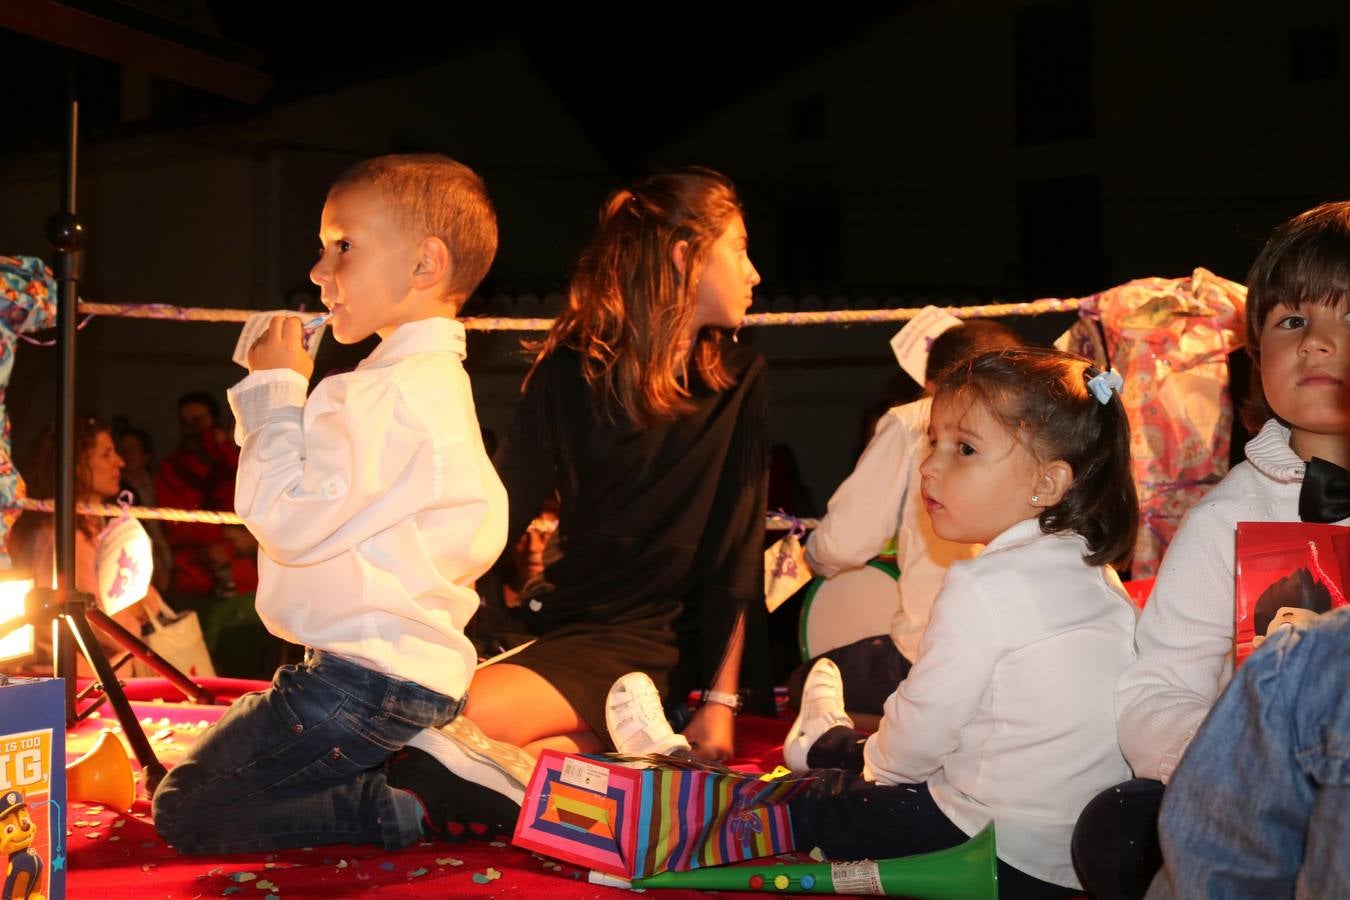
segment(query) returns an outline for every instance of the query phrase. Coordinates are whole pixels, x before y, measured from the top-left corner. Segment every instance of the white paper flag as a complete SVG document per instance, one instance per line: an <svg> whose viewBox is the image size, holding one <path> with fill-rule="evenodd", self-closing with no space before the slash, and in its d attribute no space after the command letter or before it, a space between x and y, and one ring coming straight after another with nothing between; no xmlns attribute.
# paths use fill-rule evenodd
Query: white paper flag
<svg viewBox="0 0 1350 900"><path fill-rule="evenodd" d="M931 305L924 308L893 336L890 343L900 367L921 386L927 379L927 367L929 352L933 341L944 332L961 324L962 320L939 308Z"/></svg>
<svg viewBox="0 0 1350 900"><path fill-rule="evenodd" d="M300 316L304 319L304 335L305 345L311 359L315 358L323 335L327 327L327 315L313 315L284 310L275 310L254 313L245 321L231 359L243 368L248 369L247 354L254 342L265 333L272 318L278 315Z"/></svg>

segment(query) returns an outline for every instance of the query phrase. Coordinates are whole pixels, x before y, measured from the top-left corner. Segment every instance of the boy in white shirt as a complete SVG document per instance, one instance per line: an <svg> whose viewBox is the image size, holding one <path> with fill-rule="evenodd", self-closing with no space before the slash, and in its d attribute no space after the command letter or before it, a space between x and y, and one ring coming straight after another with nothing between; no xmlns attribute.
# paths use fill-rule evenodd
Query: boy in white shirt
<svg viewBox="0 0 1350 900"><path fill-rule="evenodd" d="M354 166L332 186L322 213L320 258L312 270L337 341L351 344L377 333L383 341L354 371L326 378L304 399L313 364L303 346L301 319L278 315L248 353L250 374L229 391L241 452L235 507L260 543L258 613L273 634L308 647L304 664L280 668L268 690L240 697L160 785L154 796L154 821L160 834L183 853L231 853L340 842L400 847L419 839L424 811L417 795L390 786L381 765L420 730L446 724L461 711L477 656L462 631L478 605L473 584L505 546L506 494L483 447L464 363L466 333L454 315L488 271L497 243L495 214L480 177L454 160L431 154L380 157Z"/></svg>
<svg viewBox="0 0 1350 900"><path fill-rule="evenodd" d="M1165 785L1234 672L1235 533L1239 522L1314 522L1350 526L1344 508L1317 502L1328 495L1316 473L1350 468L1350 228L1350 200L1323 204L1278 226L1258 255L1247 278L1246 345L1253 362L1252 389L1244 414L1254 435L1245 448L1246 458L1188 512L1168 550L1136 631L1138 658L1120 677L1114 699L1120 746L1136 778L1110 788L1088 805L1074 835L1074 856L1086 888L1098 896L1142 897L1161 862L1156 825Z"/></svg>

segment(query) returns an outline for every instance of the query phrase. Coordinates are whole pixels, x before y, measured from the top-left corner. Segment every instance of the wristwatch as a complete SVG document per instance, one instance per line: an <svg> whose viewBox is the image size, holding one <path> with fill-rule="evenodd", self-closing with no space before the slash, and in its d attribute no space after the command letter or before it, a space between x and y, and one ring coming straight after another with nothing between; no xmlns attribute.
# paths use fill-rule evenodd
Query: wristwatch
<svg viewBox="0 0 1350 900"><path fill-rule="evenodd" d="M734 713L739 713L742 703L740 694L707 689L702 692L701 700L704 704L713 703L731 708Z"/></svg>

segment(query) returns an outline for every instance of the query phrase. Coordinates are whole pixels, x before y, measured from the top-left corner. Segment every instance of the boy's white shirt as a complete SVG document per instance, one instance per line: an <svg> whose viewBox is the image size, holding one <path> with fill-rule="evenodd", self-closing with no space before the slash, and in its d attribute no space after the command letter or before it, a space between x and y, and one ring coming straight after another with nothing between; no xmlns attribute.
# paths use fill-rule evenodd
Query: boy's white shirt
<svg viewBox="0 0 1350 900"><path fill-rule="evenodd" d="M1045 535L1034 518L1016 524L995 538L977 558L953 564L935 604L917 664L886 703L880 729L864 744L865 778L884 784L927 783L937 805L961 830L973 835L992 818L997 824L1000 858L1035 877L1069 887L1078 887L1069 852L1071 833L1081 809L1097 793L1130 775L1118 746L1111 702L1117 677L1133 659L1134 610L1110 567L1090 567L1083 559L1087 544L1078 535Z"/></svg>
<svg viewBox="0 0 1350 900"><path fill-rule="evenodd" d="M932 403L930 396L892 409L879 419L874 435L848 477L829 500L827 514L808 538L805 556L812 571L829 578L842 571L859 568L875 557L888 539L897 536L897 554L899 602L891 622L891 638L907 661L916 662L932 607L951 563L976 556L982 546L944 541L933 532L931 520L922 502L919 468L929 449L927 432Z"/></svg>
<svg viewBox="0 0 1350 900"><path fill-rule="evenodd" d="M1290 430L1271 418L1244 448L1248 460L1235 466L1215 488L1189 510L1166 553L1136 633L1138 660L1120 677L1116 699L1120 744L1136 776L1167 781L1193 736L1233 674L1236 523L1243 521L1299 521L1298 500L1306 465L1289 446Z"/></svg>
<svg viewBox="0 0 1350 900"><path fill-rule="evenodd" d="M465 335L462 323L438 316L401 325L352 371L323 378L306 402L307 380L289 368L253 372L228 391L241 451L235 497L236 510L260 543L257 612L270 631L287 640L337 654L362 665L458 699L465 694L477 658L462 630L480 604L473 584L497 559L506 543L506 493L485 451L464 366Z"/></svg>

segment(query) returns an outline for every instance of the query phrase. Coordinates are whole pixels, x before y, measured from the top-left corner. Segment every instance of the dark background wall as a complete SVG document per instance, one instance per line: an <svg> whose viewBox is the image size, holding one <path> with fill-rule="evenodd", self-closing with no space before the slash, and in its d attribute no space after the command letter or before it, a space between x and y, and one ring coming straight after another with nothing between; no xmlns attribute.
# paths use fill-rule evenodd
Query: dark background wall
<svg viewBox="0 0 1350 900"><path fill-rule="evenodd" d="M84 296L99 300L264 309L317 304L307 278L325 186L351 160L408 149L445 151L483 172L499 209L503 241L497 265L465 314L542 315L552 310L605 193L635 173L690 162L721 168L739 183L748 205L752 255L763 274L759 309L896 306L1081 295L1140 276L1183 276L1199 265L1239 281L1271 226L1314 203L1350 196L1345 147L1350 146L1350 5L1326 3L1015 2L956 0L789 14L781 4L667 10L599 6L546 11L510 6L459 13L458 27L418 26L417 4L383 3L380 16L300 16L290 25L257 3L166 2L119 4L247 49L276 83L259 105L235 104L96 60L80 63L84 127L80 210L89 234ZM819 506L849 470L866 408L913 391L886 346L894 326L745 331L773 368L775 439L792 447ZM229 362L236 327L96 319L81 334L81 398L86 409L146 426L165 450L175 438L174 397L190 389L223 390L243 373ZM48 255L41 224L56 207L60 53L35 39L0 31L0 48L20 82L0 151L0 252ZM509 417L524 369L515 335L472 335L469 362L484 426L500 431ZM19 449L53 413L53 351L21 346L8 399ZM370 349L325 344L318 369L349 365ZM1014 321L1029 338L1049 341L1070 317Z"/></svg>

